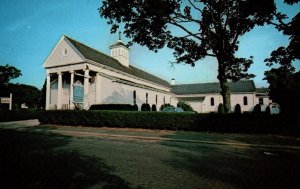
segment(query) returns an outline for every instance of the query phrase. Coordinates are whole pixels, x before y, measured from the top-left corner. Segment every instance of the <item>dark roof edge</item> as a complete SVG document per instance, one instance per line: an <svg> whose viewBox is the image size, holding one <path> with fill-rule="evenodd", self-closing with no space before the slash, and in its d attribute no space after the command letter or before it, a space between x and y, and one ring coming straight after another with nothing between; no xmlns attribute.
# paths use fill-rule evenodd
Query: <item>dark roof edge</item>
<svg viewBox="0 0 300 189"><path fill-rule="evenodd" d="M167 83L169 85L164 85L147 79L145 78L139 77L129 73L124 72L121 70L119 70L118 71L123 73L127 75L127 74L140 79L143 80L147 81L151 83L153 83L157 85L169 88L171 88L171 86L168 81L165 80L152 74L138 68L134 66L130 65L130 67L132 67L146 73L147 74L152 75L150 76L155 77ZM115 59L108 55L96 49L89 46L74 39L66 35L63 36L74 46L74 48L80 52L75 46L76 45L73 45L72 41L74 41L82 45L95 51L96 51L104 56L105 56L114 60L115 61L117 61L120 65L124 67L124 66ZM95 61L89 59L83 55L82 56L91 61ZM114 70L118 70L116 69L112 67L108 66L110 68ZM106 67L106 65L104 65L99 62L98 63ZM82 54L81 52L80 54Z"/></svg>

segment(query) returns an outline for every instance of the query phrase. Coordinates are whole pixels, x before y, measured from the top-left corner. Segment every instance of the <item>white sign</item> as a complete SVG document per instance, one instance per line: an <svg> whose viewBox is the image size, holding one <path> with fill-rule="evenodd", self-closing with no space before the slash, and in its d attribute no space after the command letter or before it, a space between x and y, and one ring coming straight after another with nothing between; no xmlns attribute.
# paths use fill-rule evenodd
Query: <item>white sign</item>
<svg viewBox="0 0 300 189"><path fill-rule="evenodd" d="M6 97L1 97L1 103L5 104L9 104L10 102L10 98Z"/></svg>
<svg viewBox="0 0 300 189"><path fill-rule="evenodd" d="M10 97L0 97L1 101L0 99L0 103L7 104L9 104L9 110L13 109L12 108L12 93L10 93Z"/></svg>

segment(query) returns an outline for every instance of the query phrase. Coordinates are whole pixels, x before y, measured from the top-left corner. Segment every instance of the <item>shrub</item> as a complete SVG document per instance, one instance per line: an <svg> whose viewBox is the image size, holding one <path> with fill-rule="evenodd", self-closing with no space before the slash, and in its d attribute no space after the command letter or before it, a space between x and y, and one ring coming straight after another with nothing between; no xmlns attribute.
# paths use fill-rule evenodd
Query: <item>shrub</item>
<svg viewBox="0 0 300 189"><path fill-rule="evenodd" d="M174 107L174 106L168 103L161 105L160 110L161 112L164 108L169 107Z"/></svg>
<svg viewBox="0 0 300 189"><path fill-rule="evenodd" d="M151 111L157 111L156 106L154 103L151 108Z"/></svg>
<svg viewBox="0 0 300 189"><path fill-rule="evenodd" d="M177 107L179 107L183 109L185 111L192 111L193 112L194 111L192 107L190 106L191 105L185 102L178 102L177 105Z"/></svg>
<svg viewBox="0 0 300 189"><path fill-rule="evenodd" d="M218 113L221 114L225 114L224 106L221 102L218 106Z"/></svg>
<svg viewBox="0 0 300 189"><path fill-rule="evenodd" d="M241 108L240 104L236 104L234 113L239 114L243 113L241 112Z"/></svg>
<svg viewBox="0 0 300 189"><path fill-rule="evenodd" d="M0 110L0 122L10 121L14 121L30 119L36 119L37 117L37 111L39 110L33 109L22 109L20 110Z"/></svg>
<svg viewBox="0 0 300 189"><path fill-rule="evenodd" d="M141 107L141 111L150 111L150 105L147 103L148 104L144 103L143 103Z"/></svg>
<svg viewBox="0 0 300 189"><path fill-rule="evenodd" d="M138 107L133 105L127 104L93 104L95 105L90 105L92 106L88 109L91 110L121 110L132 111L136 111L136 107Z"/></svg>
<svg viewBox="0 0 300 189"><path fill-rule="evenodd" d="M270 115L271 113L270 106L267 106L265 112L265 114Z"/></svg>
<svg viewBox="0 0 300 189"><path fill-rule="evenodd" d="M134 111L138 111L138 106L139 105L135 104L133 106Z"/></svg>
<svg viewBox="0 0 300 189"><path fill-rule="evenodd" d="M253 114L257 114L261 113L261 106L258 104L256 104L253 110Z"/></svg>
<svg viewBox="0 0 300 189"><path fill-rule="evenodd" d="M46 124L91 126L96 127L117 127L138 128L157 129L180 130L207 131L211 132L244 133L272 134L276 134L300 136L300 118L299 114L279 114L275 115L257 114L203 114L181 113L149 112L119 111L88 111L80 110L76 111L68 110L52 110L48 111L42 111L38 112L39 121Z"/></svg>

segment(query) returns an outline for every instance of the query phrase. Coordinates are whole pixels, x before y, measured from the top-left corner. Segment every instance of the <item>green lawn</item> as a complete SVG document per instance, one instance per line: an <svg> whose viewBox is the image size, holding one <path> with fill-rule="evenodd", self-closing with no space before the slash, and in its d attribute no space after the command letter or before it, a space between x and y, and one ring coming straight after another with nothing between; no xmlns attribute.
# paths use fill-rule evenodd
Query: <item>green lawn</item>
<svg viewBox="0 0 300 189"><path fill-rule="evenodd" d="M105 134L171 138L221 142L232 142L246 144L267 144L272 146L281 145L288 145L299 146L299 139L279 136L264 136L216 134L185 132L151 131L135 130L108 130L89 128L85 128L40 126L36 127L21 127L17 125L9 125L1 124L0 129L0 178L1 188L56 188L81 188L185 188L298 188L300 184L300 150L291 150L283 148L254 148L245 146L215 145L200 143L180 142L161 140L139 140L124 138L93 136L82 136L75 134L62 135L59 131L75 131Z"/></svg>

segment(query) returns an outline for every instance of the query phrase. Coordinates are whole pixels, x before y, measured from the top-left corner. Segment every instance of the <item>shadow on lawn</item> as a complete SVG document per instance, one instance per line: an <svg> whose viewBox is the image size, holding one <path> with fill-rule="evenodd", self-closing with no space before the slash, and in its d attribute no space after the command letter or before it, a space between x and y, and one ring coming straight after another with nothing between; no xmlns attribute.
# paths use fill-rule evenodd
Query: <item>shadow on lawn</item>
<svg viewBox="0 0 300 189"><path fill-rule="evenodd" d="M121 178L111 173L112 169L104 164L99 158L88 157L82 155L76 151L59 148L68 144L71 138L55 134L49 134L33 132L26 132L4 129L0 129L0 178L1 188L11 188L50 189L58 189L62 188L67 189L69 188L76 189L90 188L96 185L97 187L106 188L129 188L129 184Z"/></svg>
<svg viewBox="0 0 300 189"><path fill-rule="evenodd" d="M266 155L264 152L268 150L248 148L235 148L227 146L206 145L191 143L169 142L161 142L162 145L165 145L171 148L173 154L172 159L165 160L165 163L179 170L187 170L203 178L210 180L213 185L222 188L228 186L235 188L298 188L300 184L299 176L300 174L300 151L272 151L271 155Z"/></svg>

